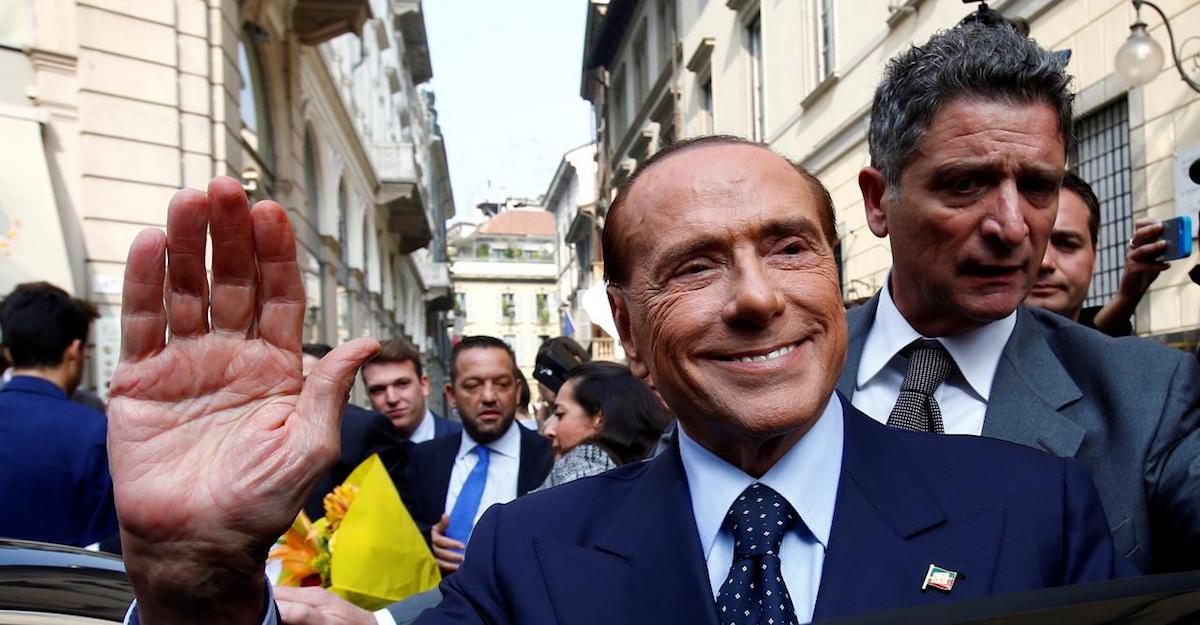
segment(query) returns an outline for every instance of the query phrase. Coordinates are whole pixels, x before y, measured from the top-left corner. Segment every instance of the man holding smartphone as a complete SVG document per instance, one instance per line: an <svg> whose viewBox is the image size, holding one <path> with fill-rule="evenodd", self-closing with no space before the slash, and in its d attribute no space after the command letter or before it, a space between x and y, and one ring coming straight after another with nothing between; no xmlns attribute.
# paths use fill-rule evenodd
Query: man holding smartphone
<svg viewBox="0 0 1200 625"><path fill-rule="evenodd" d="M1135 231L1127 246L1126 261L1118 290L1104 306L1083 307L1090 285L1096 262L1100 216L1099 200L1088 183L1075 173L1066 172L1060 192L1058 212L1040 268L1038 278L1025 302L1029 305L1055 312L1114 337L1134 335L1130 318L1150 285L1170 264L1159 259L1169 245L1163 238L1164 222L1144 218L1137 221Z"/></svg>

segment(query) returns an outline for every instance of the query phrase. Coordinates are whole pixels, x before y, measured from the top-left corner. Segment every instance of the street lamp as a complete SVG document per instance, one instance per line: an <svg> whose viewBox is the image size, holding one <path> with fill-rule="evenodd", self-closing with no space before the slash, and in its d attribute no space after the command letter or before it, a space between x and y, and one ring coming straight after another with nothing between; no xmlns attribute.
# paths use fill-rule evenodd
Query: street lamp
<svg viewBox="0 0 1200 625"><path fill-rule="evenodd" d="M1147 24L1140 19L1140 10L1144 4L1153 9L1160 15L1168 33L1173 60L1181 78L1194 90L1200 93L1200 82L1188 76L1175 45L1174 35L1168 18L1160 8L1151 2L1144 0L1132 0L1137 14L1136 20L1130 27L1130 36L1118 51L1114 61L1118 75L1130 86L1139 86L1147 83L1159 73L1164 61L1164 53L1159 44L1146 32ZM1188 56L1194 65L1200 68L1200 52Z"/></svg>

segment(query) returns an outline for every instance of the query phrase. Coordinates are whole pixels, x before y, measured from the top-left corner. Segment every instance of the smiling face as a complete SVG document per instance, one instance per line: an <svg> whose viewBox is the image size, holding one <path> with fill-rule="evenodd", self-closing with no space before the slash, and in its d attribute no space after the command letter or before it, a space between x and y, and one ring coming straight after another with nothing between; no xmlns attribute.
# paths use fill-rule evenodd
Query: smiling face
<svg viewBox="0 0 1200 625"><path fill-rule="evenodd" d="M832 247L822 232L816 197L808 183L788 162L767 150L750 145L712 144L685 149L655 163L638 177L609 227L619 227L622 258L629 270L623 285L608 289L623 345L635 375L652 377L659 392L693 438L718 455L752 473L774 461L745 442L776 440L783 452L810 428L831 395L845 360L846 327Z"/></svg>
<svg viewBox="0 0 1200 625"><path fill-rule="evenodd" d="M458 356L454 364L456 371L454 384L446 386L446 395L451 404L458 410L465 430L476 443L487 444L497 439L506 432L514 419L519 390L514 374L515 364L509 354L503 349L487 347L477 347L463 350Z"/></svg>
<svg viewBox="0 0 1200 625"><path fill-rule="evenodd" d="M942 107L929 126L919 149L902 173L899 194L885 185L881 173L868 167L860 176L869 225L876 236L889 236L893 259L890 290L899 310L916 330L928 337L959 334L1007 316L1023 301L1035 281L1056 213L1059 187L1065 166L1065 149L1056 111L1047 104L1017 104L961 98Z"/></svg>
<svg viewBox="0 0 1200 625"><path fill-rule="evenodd" d="M1042 261L1038 278L1026 302L1030 305L1053 311L1073 319L1077 319L1088 292L1095 264L1096 248L1089 229L1089 210L1083 199L1074 192L1064 187L1060 192L1059 208L1049 243Z"/></svg>

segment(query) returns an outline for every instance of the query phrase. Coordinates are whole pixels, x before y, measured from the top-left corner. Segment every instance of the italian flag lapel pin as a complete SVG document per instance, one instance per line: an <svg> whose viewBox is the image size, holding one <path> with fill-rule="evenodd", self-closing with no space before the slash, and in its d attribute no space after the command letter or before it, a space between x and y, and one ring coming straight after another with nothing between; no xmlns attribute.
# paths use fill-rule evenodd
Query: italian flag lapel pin
<svg viewBox="0 0 1200 625"><path fill-rule="evenodd" d="M942 568L934 564L930 564L921 589L923 591L931 587L940 590L947 592L951 591L955 582L960 576L958 572Z"/></svg>

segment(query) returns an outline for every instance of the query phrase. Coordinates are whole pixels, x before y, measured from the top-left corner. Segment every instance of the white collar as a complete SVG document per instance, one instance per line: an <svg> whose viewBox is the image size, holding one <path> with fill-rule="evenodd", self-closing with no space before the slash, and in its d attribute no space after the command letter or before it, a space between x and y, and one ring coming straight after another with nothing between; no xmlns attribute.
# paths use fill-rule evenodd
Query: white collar
<svg viewBox="0 0 1200 625"><path fill-rule="evenodd" d="M414 443L419 443L431 440L435 437L436 431L435 420L431 412L427 409L422 417L422 420L408 440Z"/></svg>
<svg viewBox="0 0 1200 625"><path fill-rule="evenodd" d="M972 391L983 401L988 401L999 360L1016 323L1016 311L1003 318L959 335L937 338L951 355L958 369ZM890 277L885 282L879 298L876 314L864 344L856 381L856 389L861 389L885 368L896 355L913 341L922 338L898 310L890 293Z"/></svg>
<svg viewBox="0 0 1200 625"><path fill-rule="evenodd" d="M687 434L681 422L678 428L680 453L691 494L693 511L704 554L710 553L729 508L742 491L755 482L767 485L784 497L796 510L804 524L820 544L827 549L831 529L838 484L841 472L844 434L843 410L840 399L834 394L810 430L759 479L754 478L704 448Z"/></svg>
<svg viewBox="0 0 1200 625"><path fill-rule="evenodd" d="M519 459L520 451L520 427L514 419L504 434L497 439L486 445L490 450L515 459ZM477 444L468 434L465 426L461 433L460 446L455 460L461 460L473 450Z"/></svg>

